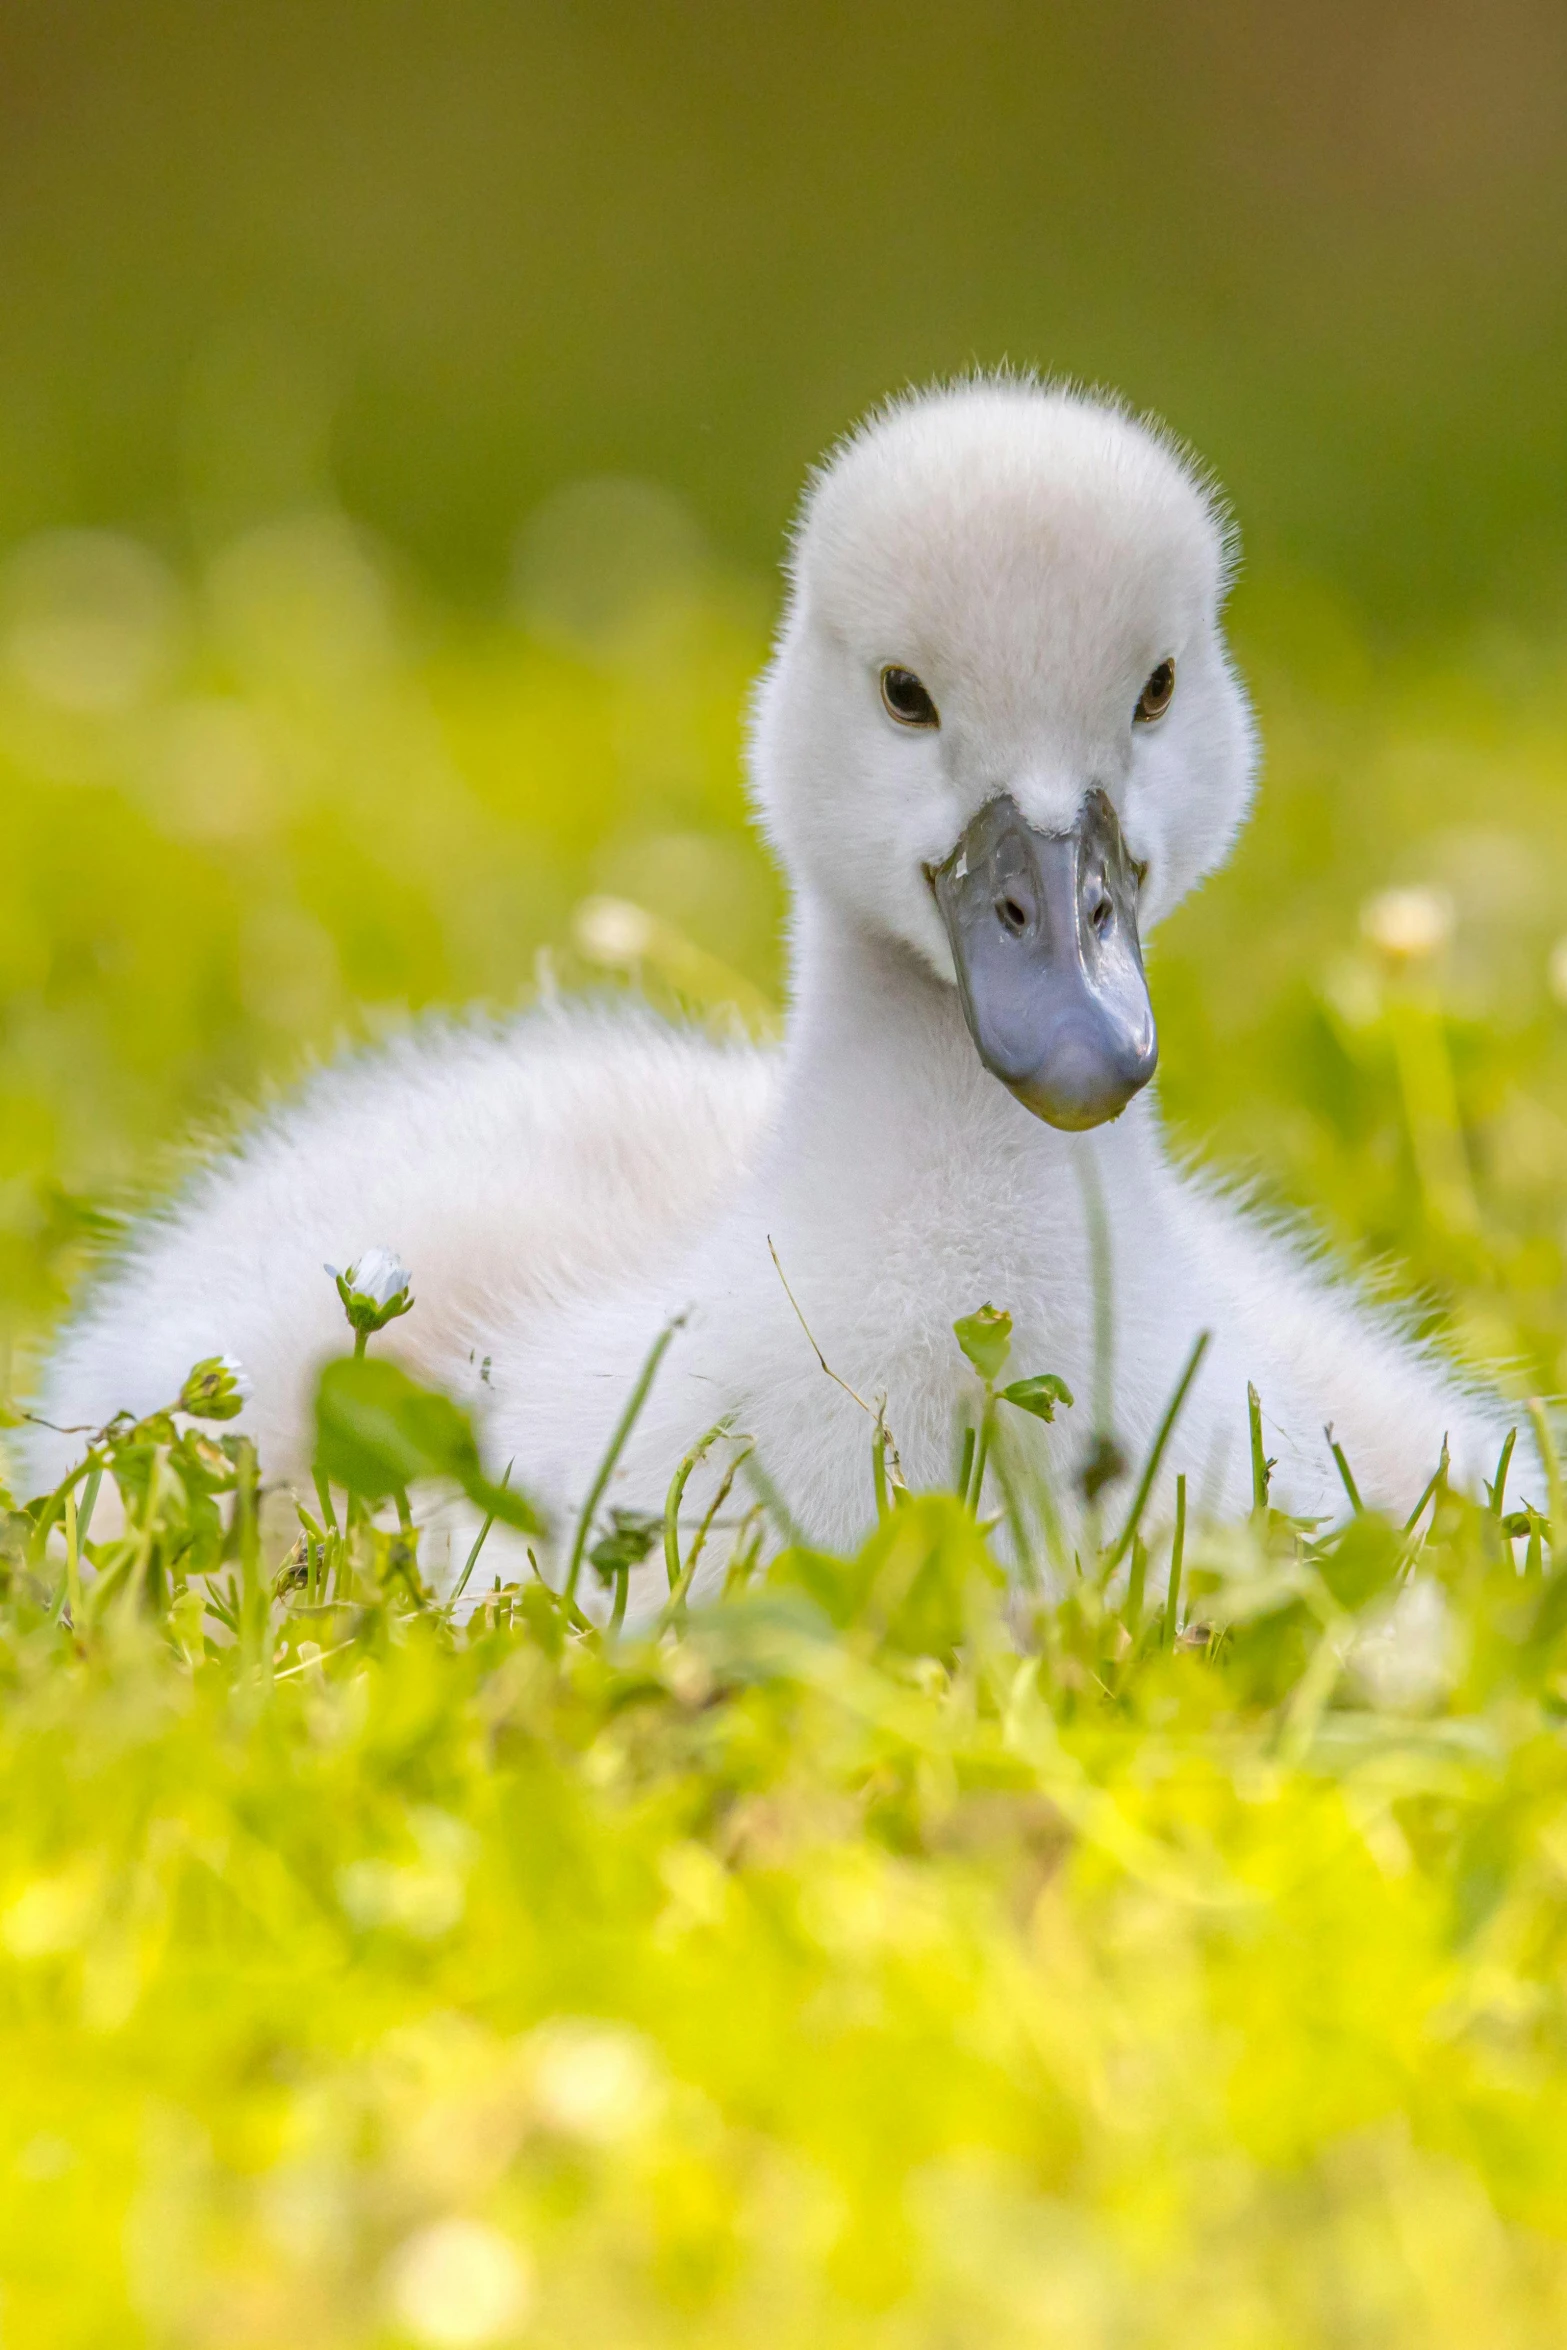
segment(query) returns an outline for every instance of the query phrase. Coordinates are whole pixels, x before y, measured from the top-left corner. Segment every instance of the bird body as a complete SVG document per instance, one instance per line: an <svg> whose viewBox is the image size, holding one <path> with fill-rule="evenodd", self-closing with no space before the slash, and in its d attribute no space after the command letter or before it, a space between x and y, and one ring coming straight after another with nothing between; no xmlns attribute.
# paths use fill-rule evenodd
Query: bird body
<svg viewBox="0 0 1567 2350"><path fill-rule="evenodd" d="M780 1049L721 1044L635 1011L548 1004L500 1027L443 1023L324 1071L142 1229L56 1348L42 1401L48 1418L84 1422L165 1402L198 1355L235 1354L255 1385L246 1414L275 1473L306 1474L313 1372L343 1339L338 1299L320 1265L384 1241L413 1267L417 1307L373 1342L474 1405L489 1450L569 1532L650 1348L677 1325L604 1501L656 1512L680 1457L722 1421L781 1525L842 1547L872 1516L872 1435L879 1414L911 1486L951 1482L957 1426L982 1400L951 1326L986 1302L1013 1316L1011 1373L1056 1372L1078 1400L1050 1426L1008 1415L1014 1457L1071 1508L1086 1453L1111 1435L1127 1460L1144 1455L1199 1334L1211 1337L1163 1465L1215 1514L1250 1501L1247 1382L1259 1391L1279 1502L1321 1516L1342 1498L1322 1426L1332 1421L1367 1500L1410 1508L1448 1438L1458 1475L1474 1483L1492 1464L1509 1416L1297 1244L1170 1159L1146 1082L1154 1048L1139 951L1151 925L1226 852L1252 794L1253 730L1220 633L1227 539L1206 490L1165 440L1111 409L1025 382L982 382L895 405L848 441L813 483L794 548L790 602L755 713L750 770L759 816L793 883L791 1009ZM692 1478L690 1507L714 1492L726 1456L719 1446Z"/></svg>

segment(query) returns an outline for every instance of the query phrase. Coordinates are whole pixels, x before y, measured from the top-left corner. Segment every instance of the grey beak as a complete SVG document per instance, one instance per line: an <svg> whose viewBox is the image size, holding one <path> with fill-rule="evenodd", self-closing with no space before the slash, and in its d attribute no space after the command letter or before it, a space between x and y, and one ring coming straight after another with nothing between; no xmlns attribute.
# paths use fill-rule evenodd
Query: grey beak
<svg viewBox="0 0 1567 2350"><path fill-rule="evenodd" d="M1057 1128L1086 1129L1115 1117L1155 1072L1157 1035L1142 964L1136 917L1138 883L1111 800L1097 788L1088 794L1075 826L1065 834L1044 834L1028 824L1012 797L1001 795L981 808L946 861L929 875L950 940L963 1010L981 1060L1033 1113Z"/></svg>

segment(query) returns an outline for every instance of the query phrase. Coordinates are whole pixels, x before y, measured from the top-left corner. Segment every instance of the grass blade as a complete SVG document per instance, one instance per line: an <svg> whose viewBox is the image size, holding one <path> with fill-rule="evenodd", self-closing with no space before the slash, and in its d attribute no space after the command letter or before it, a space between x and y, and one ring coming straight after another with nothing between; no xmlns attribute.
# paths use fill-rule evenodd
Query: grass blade
<svg viewBox="0 0 1567 2350"><path fill-rule="evenodd" d="M660 1333L649 1352L608 1445L580 1513L562 1595L569 1604L574 1604L589 1532L599 1504L641 1410L664 1355L685 1318L684 1314L674 1317Z"/></svg>
<svg viewBox="0 0 1567 2350"><path fill-rule="evenodd" d="M495 1523L495 1516L492 1510L484 1518L474 1542L469 1551L464 1567L447 1604L454 1608L467 1586L484 1545ZM503 1490L509 1483L514 1462L509 1460L500 1482Z"/></svg>
<svg viewBox="0 0 1567 2350"><path fill-rule="evenodd" d="M1253 1516L1264 1516L1268 1508L1272 1462L1266 1457L1263 1440L1260 1397L1254 1385L1248 1382L1247 1390L1253 1501Z"/></svg>
<svg viewBox="0 0 1567 2350"><path fill-rule="evenodd" d="M679 1548L678 1511L689 1478L712 1444L727 1430L730 1421L725 1417L708 1429L682 1458L667 1489L663 1526L663 1543L669 1591L673 1594L680 1582L682 1573Z"/></svg>
<svg viewBox="0 0 1567 2350"><path fill-rule="evenodd" d="M1357 1516L1363 1514L1363 1504L1346 1456L1342 1447L1334 1435L1332 1423L1324 1427L1324 1434L1353 1511Z"/></svg>
<svg viewBox="0 0 1567 2350"><path fill-rule="evenodd" d="M1449 1464L1449 1450L1445 1433L1438 1464L1410 1515L1405 1522L1403 1532L1406 1538L1412 1535L1429 1502L1446 1481Z"/></svg>
<svg viewBox="0 0 1567 2350"><path fill-rule="evenodd" d="M1542 1403L1536 1398L1528 1406L1529 1416L1547 1478L1553 1558L1567 1531L1567 1510L1564 1506L1562 1473L1559 1452Z"/></svg>
<svg viewBox="0 0 1567 2350"><path fill-rule="evenodd" d="M1170 1574L1165 1608L1163 1632L1164 1644L1173 1648L1176 1637L1185 1540L1187 1509L1187 1481L1184 1473L1176 1477L1176 1513L1172 1547Z"/></svg>
<svg viewBox="0 0 1567 2350"><path fill-rule="evenodd" d="M1143 1610L1147 1563L1147 1549L1140 1536L1134 1536L1131 1548L1131 1563L1126 1600L1123 1616L1128 1630L1135 1640Z"/></svg>
<svg viewBox="0 0 1567 2350"><path fill-rule="evenodd" d="M1211 1340L1211 1332L1205 1330L1198 1335L1162 1418L1125 1523L1105 1562L1103 1573L1107 1578L1129 1548L1136 1533L1175 1424Z"/></svg>
<svg viewBox="0 0 1567 2350"><path fill-rule="evenodd" d="M990 1455L996 1412L996 1403L994 1397L988 1397L980 1423L975 1450L971 1485L969 1495L969 1505L975 1515L979 1515L985 1477Z"/></svg>

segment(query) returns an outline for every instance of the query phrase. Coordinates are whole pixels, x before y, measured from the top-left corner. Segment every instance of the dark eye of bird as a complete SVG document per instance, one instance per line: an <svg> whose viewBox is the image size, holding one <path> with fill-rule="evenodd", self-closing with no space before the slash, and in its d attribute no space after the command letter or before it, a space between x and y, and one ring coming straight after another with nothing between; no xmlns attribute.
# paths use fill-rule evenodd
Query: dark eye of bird
<svg viewBox="0 0 1567 2350"><path fill-rule="evenodd" d="M882 668L880 679L881 695L887 712L900 724L912 727L933 728L939 725L939 714L931 695L917 675L905 667L893 665Z"/></svg>
<svg viewBox="0 0 1567 2350"><path fill-rule="evenodd" d="M1167 657L1154 668L1145 684L1134 711L1134 723L1147 724L1161 717L1169 707L1175 687L1175 663L1173 658Z"/></svg>

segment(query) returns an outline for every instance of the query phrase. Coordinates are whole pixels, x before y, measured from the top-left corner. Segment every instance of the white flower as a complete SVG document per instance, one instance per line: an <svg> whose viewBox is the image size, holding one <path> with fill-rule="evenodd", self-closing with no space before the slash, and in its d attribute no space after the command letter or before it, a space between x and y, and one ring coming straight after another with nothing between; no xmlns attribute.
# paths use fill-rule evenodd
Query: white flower
<svg viewBox="0 0 1567 2350"><path fill-rule="evenodd" d="M239 1360L225 1351L216 1358L220 1367L227 1375L233 1390L242 1401L247 1401L254 1395L254 1383Z"/></svg>
<svg viewBox="0 0 1567 2350"><path fill-rule="evenodd" d="M346 1865L338 1872L337 1885L341 1905L354 1924L367 1928L394 1928L420 1940L437 1940L457 1923L464 1910L464 1887L462 1877L453 1870L397 1864L377 1858L365 1858Z"/></svg>
<svg viewBox="0 0 1567 2350"><path fill-rule="evenodd" d="M660 2099L657 2057L640 2034L621 2026L584 2019L557 2018L538 2028L529 2038L534 2099L545 2120L565 2134L605 2145L636 2134L655 2117Z"/></svg>
<svg viewBox="0 0 1567 2350"><path fill-rule="evenodd" d="M1462 1662L1459 1632L1444 1591L1434 1579L1422 1576L1409 1581L1397 1595L1366 1615L1357 1633L1350 1657L1353 1674L1374 1705L1394 1712L1417 1711L1434 1702L1453 1684Z"/></svg>
<svg viewBox="0 0 1567 2350"><path fill-rule="evenodd" d="M392 2259L388 2273L388 2295L395 2318L412 2339L435 2350L478 2350L514 2332L532 2301L532 2273L520 2250L495 2228L470 2218L452 2217L422 2228L404 2241Z"/></svg>
<svg viewBox="0 0 1567 2350"><path fill-rule="evenodd" d="M1449 941L1453 926L1453 906L1447 894L1424 886L1385 889L1367 900L1361 910L1361 929L1367 940L1392 962L1420 962L1435 956Z"/></svg>
<svg viewBox="0 0 1567 2350"><path fill-rule="evenodd" d="M574 910L573 933L578 948L589 960L614 968L630 967L652 954L658 940L659 925L655 917L631 901L605 895L586 899Z"/></svg>
<svg viewBox="0 0 1567 2350"><path fill-rule="evenodd" d="M336 1267L329 1265L325 1268L335 1279L341 1278L353 1293L367 1297L378 1306L384 1307L409 1287L412 1277L411 1272L390 1249L374 1247L364 1251L340 1276Z"/></svg>

